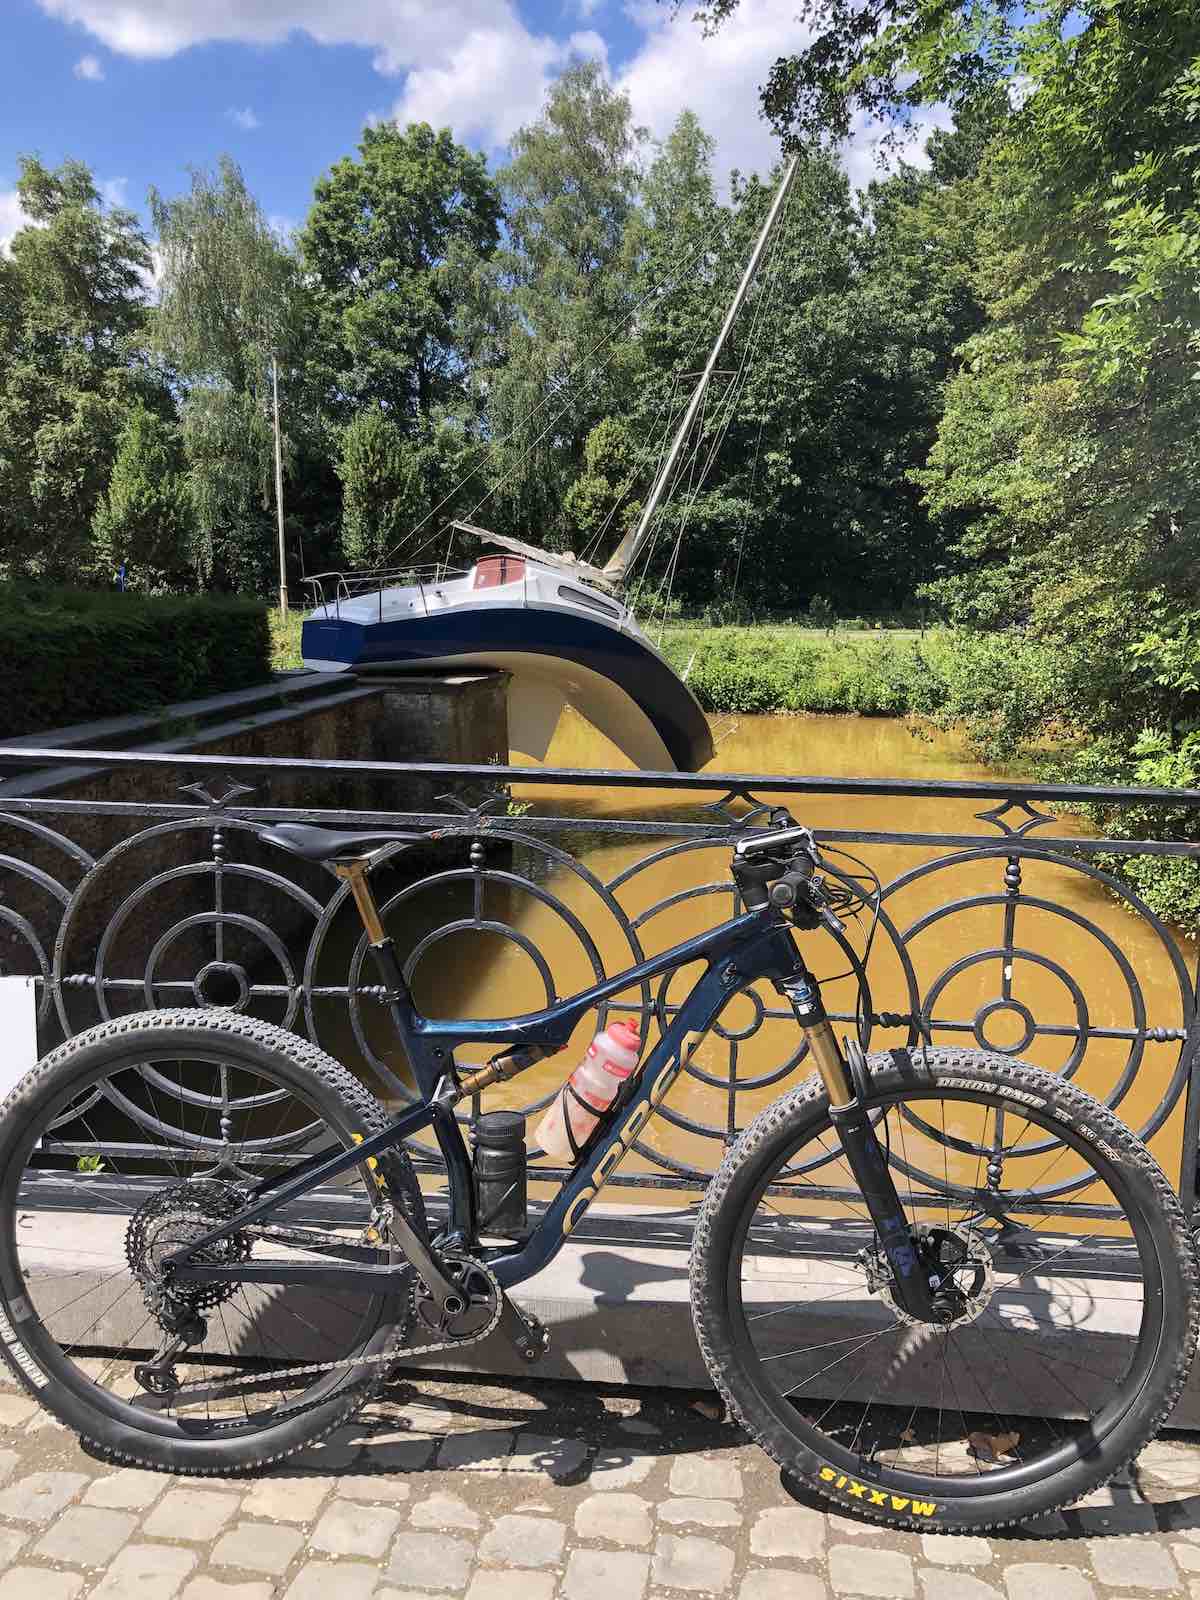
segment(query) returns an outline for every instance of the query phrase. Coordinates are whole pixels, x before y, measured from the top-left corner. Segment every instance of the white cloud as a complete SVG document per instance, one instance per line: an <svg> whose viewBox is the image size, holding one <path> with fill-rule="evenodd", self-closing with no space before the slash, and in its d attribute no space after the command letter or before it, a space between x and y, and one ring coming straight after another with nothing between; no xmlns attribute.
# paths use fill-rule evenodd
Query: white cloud
<svg viewBox="0 0 1200 1600"><path fill-rule="evenodd" d="M254 131L261 126L260 120L252 108L248 106L244 108L230 108L227 113L227 118L243 131Z"/></svg>
<svg viewBox="0 0 1200 1600"><path fill-rule="evenodd" d="M796 0L745 0L715 35L706 38L689 11L673 12L668 6L637 0L626 7L628 17L644 29L644 42L618 76L618 84L630 95L635 121L649 128L654 138L665 139L683 109L691 109L718 142L719 179L725 180L729 168L765 172L778 156L778 141L760 115L759 90L776 58L801 47L807 34L796 21Z"/></svg>
<svg viewBox="0 0 1200 1600"><path fill-rule="evenodd" d="M7 253L13 236L23 227L29 224L30 220L21 207L19 197L15 189L8 190L0 189L0 254Z"/></svg>
<svg viewBox="0 0 1200 1600"><path fill-rule="evenodd" d="M75 63L73 70L75 76L82 80L94 82L104 81L105 75L104 68L98 57L93 54L86 54Z"/></svg>
<svg viewBox="0 0 1200 1600"><path fill-rule="evenodd" d="M110 207L124 207L127 202L128 177L120 176L102 180L97 185L102 198Z"/></svg>
<svg viewBox="0 0 1200 1600"><path fill-rule="evenodd" d="M573 0L573 10L578 17L584 20L589 20L599 11L606 0Z"/></svg>
<svg viewBox="0 0 1200 1600"><path fill-rule="evenodd" d="M424 119L487 145L503 144L521 123L538 114L550 78L572 55L572 45L547 34L530 32L511 0L355 0L355 4L335 5L328 0L37 0L43 11L63 22L80 25L114 51L142 59L166 58L199 43L219 41L273 45L300 31L323 45L350 44L373 50L375 69L382 75L406 78L392 114L400 121ZM604 54L596 35L577 35L591 54Z"/></svg>

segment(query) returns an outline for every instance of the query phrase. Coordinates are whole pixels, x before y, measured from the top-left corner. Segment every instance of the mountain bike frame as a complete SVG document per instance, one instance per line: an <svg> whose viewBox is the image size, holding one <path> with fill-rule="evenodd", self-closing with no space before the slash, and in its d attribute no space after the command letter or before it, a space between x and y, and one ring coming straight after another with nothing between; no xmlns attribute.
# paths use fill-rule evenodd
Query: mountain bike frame
<svg viewBox="0 0 1200 1600"><path fill-rule="evenodd" d="M701 960L706 967L626 1088L597 1124L572 1171L533 1229L518 1245L480 1252L503 1289L530 1279L552 1261L685 1067L695 1049L735 993L757 979L769 979L790 1002L829 1096L831 1117L892 1269L898 1299L915 1316L934 1321L930 1291L887 1165L820 1000L819 988L803 961L787 918L771 903L752 907L726 922L540 1011L500 1020L429 1019L418 1013L368 882L370 856L336 864L334 869L350 886L381 978L396 1035L412 1068L421 1100L378 1132L331 1156L321 1153L254 1187L247 1208L167 1259L179 1281L291 1284L383 1291L404 1277L411 1262L441 1302L456 1292L437 1267L436 1257L398 1214L391 1225L410 1261L384 1265L346 1260L307 1262L268 1260L221 1264L194 1261L197 1252L431 1127L446 1165L450 1207L449 1229L442 1243L467 1252L477 1249L478 1220L472 1167L454 1107L462 1100L564 1048L583 1014L632 987ZM461 1071L453 1061L456 1047L483 1044L507 1045L511 1049L482 1068Z"/></svg>

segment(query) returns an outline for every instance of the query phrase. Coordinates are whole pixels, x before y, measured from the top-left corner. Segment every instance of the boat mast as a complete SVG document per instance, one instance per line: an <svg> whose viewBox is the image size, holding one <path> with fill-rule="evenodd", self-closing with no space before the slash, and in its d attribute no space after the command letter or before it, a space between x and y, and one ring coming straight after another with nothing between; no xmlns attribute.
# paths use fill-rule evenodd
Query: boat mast
<svg viewBox="0 0 1200 1600"><path fill-rule="evenodd" d="M799 157L793 155L786 168L739 285L670 449L656 478L637 525L622 541L603 570L606 578L613 582L622 581L645 542L652 520L670 480L700 407L705 392L730 331L745 300L798 167Z"/></svg>

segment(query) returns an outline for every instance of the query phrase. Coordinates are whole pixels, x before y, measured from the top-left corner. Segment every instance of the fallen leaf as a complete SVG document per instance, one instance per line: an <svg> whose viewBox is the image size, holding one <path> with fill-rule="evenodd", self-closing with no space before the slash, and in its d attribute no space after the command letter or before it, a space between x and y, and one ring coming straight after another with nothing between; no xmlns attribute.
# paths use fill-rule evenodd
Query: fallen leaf
<svg viewBox="0 0 1200 1600"><path fill-rule="evenodd" d="M916 1443L916 1433L910 1428L905 1428L900 1434L901 1441L905 1443Z"/></svg>
<svg viewBox="0 0 1200 1600"><path fill-rule="evenodd" d="M970 1432L967 1441L972 1453L983 1460L998 1461L1002 1456L1014 1454L1021 1438L1018 1431L990 1434L984 1432Z"/></svg>
<svg viewBox="0 0 1200 1600"><path fill-rule="evenodd" d="M722 1402L705 1399L698 1399L691 1402L691 1408L707 1419L719 1422L724 1419L724 1408Z"/></svg>

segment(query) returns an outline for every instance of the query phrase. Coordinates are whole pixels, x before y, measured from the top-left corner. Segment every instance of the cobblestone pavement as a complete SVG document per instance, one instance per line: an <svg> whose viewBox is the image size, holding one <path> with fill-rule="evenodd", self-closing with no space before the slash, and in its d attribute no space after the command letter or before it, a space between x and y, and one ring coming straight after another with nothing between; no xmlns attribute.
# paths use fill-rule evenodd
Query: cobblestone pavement
<svg viewBox="0 0 1200 1600"><path fill-rule="evenodd" d="M907 1600L1125 1600L1151 1595L1200 1600L1200 1444L1169 1436L1146 1451L1135 1478L1068 1512L998 1537L938 1537L877 1528L791 1492L767 1457L694 1396L561 1384L425 1380L396 1386L330 1441L266 1475L235 1480L190 1480L109 1466L91 1456L12 1387L0 1387L0 1600L618 1600L679 1600L698 1593L750 1600L827 1600L844 1596Z"/></svg>

